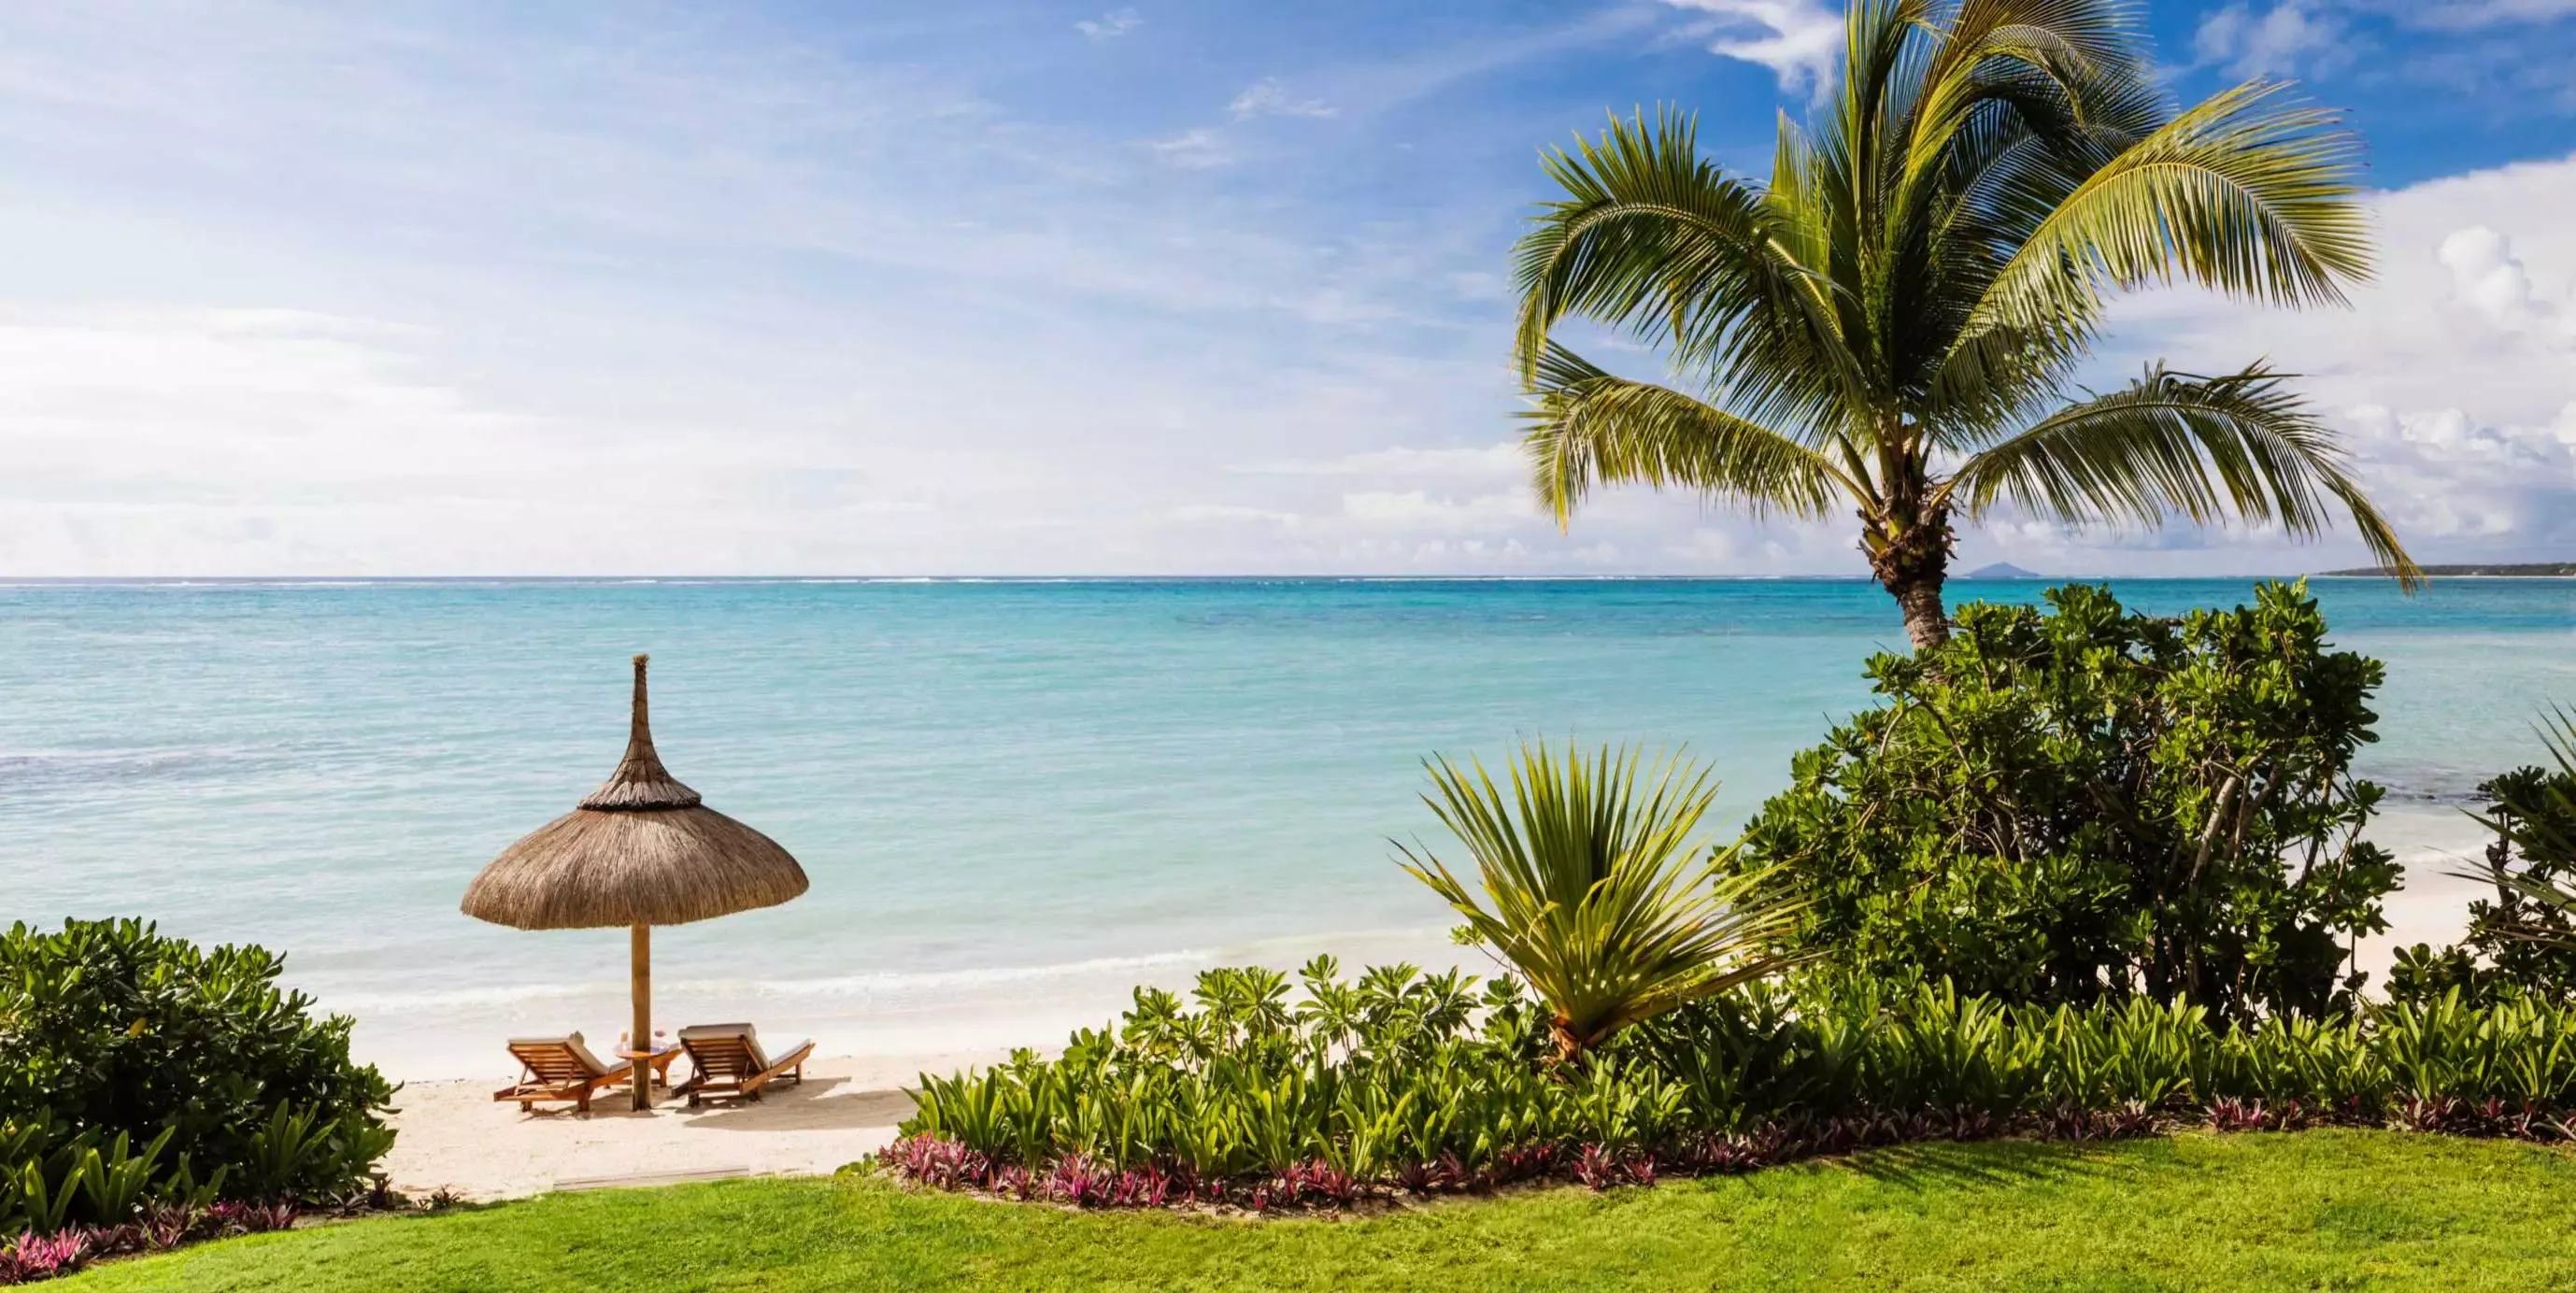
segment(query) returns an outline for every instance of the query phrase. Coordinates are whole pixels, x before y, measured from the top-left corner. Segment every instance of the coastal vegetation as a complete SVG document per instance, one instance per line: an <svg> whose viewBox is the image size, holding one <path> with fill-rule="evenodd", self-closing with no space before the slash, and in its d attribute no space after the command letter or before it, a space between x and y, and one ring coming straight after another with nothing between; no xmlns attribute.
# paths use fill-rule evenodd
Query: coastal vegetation
<svg viewBox="0 0 2576 1293"><path fill-rule="evenodd" d="M384 1121L393 1091L375 1069L351 1060L347 1017L314 1018L311 999L276 987L283 959L257 946L198 947L137 920L70 921L58 932L17 924L0 936L0 1171L0 1284L49 1274L97 1254L167 1247L191 1239L283 1225L299 1205L337 1205L364 1200L378 1190L370 1174L394 1140Z"/></svg>
<svg viewBox="0 0 2576 1293"><path fill-rule="evenodd" d="M1465 921L1457 935L1501 964L1490 978L1404 966L1213 969L1186 995L1146 987L1116 1022L984 1070L924 1077L898 1141L842 1183L653 1193L649 1204L553 1200L442 1220L372 1221L163 1262L112 1263L106 1287L312 1279L342 1260L386 1288L388 1243L427 1287L538 1282L523 1256L615 1209L715 1198L740 1227L787 1208L806 1226L987 1227L965 1251L930 1241L899 1256L923 1271L1010 1250L1012 1278L1075 1285L1164 1262L1332 1251L1339 1267L1401 1284L1461 1260L1453 1243L1538 1244L1514 1217L1635 1217L1681 1260L1712 1261L1711 1202L1810 1190L1815 1217L1880 1206L1878 1164L1941 1162L1978 1175L2112 1163L2250 1164L2247 1190L2315 1192L2264 1175L2319 1154L2515 1167L2558 1189L2576 1136L2576 999L2566 967L2576 853L2576 730L2562 714L2545 728L2556 767L2510 770L2481 789L2497 892L2459 948L2418 951L2379 995L2349 965L2398 872L2362 835L2380 796L2351 766L2372 733L2379 662L2329 647L2325 621L2301 585L2268 584L2239 608L2147 617L2098 587L2051 589L2043 606L1967 605L1941 644L1868 662L1879 701L1836 727L1732 842L1705 834L1715 787L1697 763L1627 750L1525 745L1502 771L1434 756L1425 804L1456 842L1398 844L1398 861ZM275 987L279 959L256 948L201 951L134 922L74 924L57 934L19 928L6 940L8 1040L49 1057L5 1078L13 1150L11 1279L70 1272L91 1258L292 1223L297 1209L360 1202L386 1143L384 1081L348 1059L346 1023ZM1245 1232L1149 1215L1055 1253L1038 1232L1098 1210L1356 1221ZM2155 1203L2159 1183L2034 1221L2058 1202L2027 1198L1989 1219L1999 1226L2108 1227ZM2203 1244L2175 1258L2234 1285L2268 1277ZM701 1268L753 1280L816 1269L787 1254L750 1272L710 1247ZM2001 1252L1925 1234L1920 1251L2001 1271ZM1727 1269L1756 1284L1791 1280L1752 1247ZM953 1214L947 1192L1054 1206ZM2054 1249L2078 1272L2099 1244ZM1974 1207L1941 1176L1940 1208Z"/></svg>
<svg viewBox="0 0 2576 1293"><path fill-rule="evenodd" d="M1503 967L1490 978L1406 966L1212 969L1188 995L1141 987L1119 1020L984 1070L924 1076L896 1143L842 1179L558 1197L455 1216L379 1219L126 1263L86 1275L101 1287L544 1287L601 1273L563 1257L614 1226L656 1237L614 1261L728 1287L843 1279L858 1254L915 1282L1292 1284L1321 1272L1373 1284L1511 1282L1583 1241L1583 1278L1618 1286L1682 1269L1719 1287L2077 1278L2154 1269L2224 1287L2297 1286L2360 1255L2433 1288L2486 1268L2520 1279L2576 1262L2520 1218L2576 1181L2576 1001L2563 967L2576 807L2576 728L2551 720L2553 768L2508 771L2482 789L2498 893L2466 940L2376 995L2348 963L2397 869L2362 837L2379 795L2351 766L2372 733L2379 662L2328 646L2326 623L2302 586L2271 584L2242 607L2152 618L2094 587L2052 589L2044 607L1968 605L1940 645L1868 663L1880 702L1836 727L1733 842L1705 837L1715 786L1689 758L1530 744L1501 772L1434 756L1425 804L1457 842L1398 844L1399 862L1465 921L1458 934ZM14 1107L79 1108L78 1119L20 1119L78 1152L39 1161L18 1213L54 1208L8 1249L12 1279L71 1272L90 1258L292 1223L298 1207L349 1201L386 1142L383 1080L347 1059L347 1024L274 987L277 959L257 949L198 950L127 923L12 933L9 1027L66 1057L18 1075ZM2131 1242L2141 1214L2200 1207L2212 1190L2259 1211L2227 1219L2290 1232L2264 1259L2178 1231L2159 1256ZM2385 1205L2381 1171L2468 1201L2514 1179L2516 1204L2422 1234L2395 1221L2301 1222ZM1778 1225L1842 1227L1892 1207L1921 1218L1871 1244L1784 1244ZM146 1166L185 1134L213 1147L214 1179ZM254 1106L165 1094L200 1078ZM172 1102L233 1113L210 1124L153 1113ZM247 1069L201 1062L211 1045Z"/></svg>
<svg viewBox="0 0 2576 1293"><path fill-rule="evenodd" d="M1289 978L1260 968L1210 971L1190 999L1145 989L1114 1028L1077 1034L1062 1054L922 1081L917 1112L882 1161L899 1176L940 1187L1085 1206L1347 1207L1555 1178L1602 1187L1734 1171L1894 1142L2015 1136L2088 1140L2200 1126L2226 1131L2338 1124L2544 1139L2576 1139L2576 1004L2540 959L2459 952L2484 978L2373 1001L2349 963L2352 941L2384 927L2378 903L2399 881L2394 859L2360 837L2380 794L2351 769L2371 733L2378 661L2328 648L2324 618L2300 585L2265 584L2249 606L2164 619L2128 612L2105 588L2052 589L2046 607L1970 605L1942 645L1870 662L1884 704L1840 726L1730 846L1692 840L1710 789L1686 762L1525 747L1504 789L1436 758L1430 807L1478 860L1482 895L1426 851L1402 848L1406 867L1470 920L1460 934L1511 971L1489 982L1383 966L1347 983L1328 957ZM2518 893L2561 878L2576 747L2559 743L2562 782L2531 769L2491 781L2500 868L2519 858Z"/></svg>
<svg viewBox="0 0 2576 1293"><path fill-rule="evenodd" d="M2313 535L2341 508L2378 562L2411 585L2420 574L2359 486L2335 437L2263 363L2208 377L2152 366L2131 384L2094 394L2072 386L2113 293L2181 280L2241 300L2290 307L2337 304L2370 270L2367 228L2355 196L2359 141L2278 83L2250 81L2176 112L2159 87L2136 10L2117 1L1853 0L1840 76L1805 129L1783 117L1768 182L1730 174L1699 153L1694 120L1675 111L1630 117L1546 164L1563 196L1544 204L1518 249L1518 369L1534 404L1526 443L1540 497L1563 523L1594 488L1631 482L1676 488L1755 512L1814 517L1853 507L1873 574L1898 603L1915 646L1936 647L1948 632L1942 595L1956 524L2002 509L2066 525L2244 520ZM1581 356L1559 336L1568 319L1602 325L1662 354L1675 384L1617 376Z"/></svg>
<svg viewBox="0 0 2576 1293"><path fill-rule="evenodd" d="M2186 1001L2230 1020L2291 1012L2314 1017L2350 1006L2349 946L2385 928L2379 903L2400 881L2395 859L2361 837L2382 792L2352 773L2354 755L2375 738L2370 700L2384 673L2378 660L2327 648L2325 619L2300 585L2261 584L2251 605L2164 618L2130 612L2105 588L2072 585L2048 591L2048 606L1968 605L1945 644L1910 655L1880 655L1866 666L1882 703L1851 718L1793 761L1791 785L1764 804L1733 857L1766 897L1800 906L1777 951L1814 954L1857 975L1894 982L1939 980L2015 1002Z"/></svg>
<svg viewBox="0 0 2576 1293"><path fill-rule="evenodd" d="M1490 1191L1531 1179L1573 1180L1596 1189L1745 1171L1883 1144L2008 1136L2090 1142L2196 1127L2229 1132L2345 1125L2551 1140L2576 1138L2576 1004L2517 998L2479 1007L2450 994L2426 1004L2371 1005L2325 1018L2283 1012L2236 1024L2183 1001L2036 1005L1965 995L1946 983L1896 986L1831 974L1738 989L1637 1024L1572 1068L1551 1067L1546 1023L1508 976L1489 983L1384 966L1349 984L1324 960L1301 972L1305 1000L1292 1002L1286 977L1254 968L1209 971L1188 1004L1147 989L1113 1030L1079 1033L1056 1060L1029 1053L985 1071L922 1080L918 1112L880 1161L898 1176L932 1186L1085 1207L1231 1206L1263 1212Z"/></svg>
<svg viewBox="0 0 2576 1293"><path fill-rule="evenodd" d="M1690 117L1639 113L1547 163L1561 190L1519 245L1519 356L1538 491L1563 523L1596 487L1640 482L1797 517L1854 508L1873 575L1900 606L1913 650L1867 662L1877 702L1832 728L1731 842L1704 833L1718 788L1689 757L1525 744L1502 773L1435 754L1426 801L1447 842L1396 847L1499 971L1210 969L1188 994L1141 987L1118 1020L986 1069L924 1076L894 1144L836 1179L563 1195L450 1215L376 1219L115 1264L77 1277L100 1289L729 1287L1432 1286L1995 1287L2140 1278L2225 1287L2313 1287L2367 1264L2382 1283L2428 1287L2576 1279L2563 1225L2576 1144L2576 724L2546 725L2554 767L2508 770L2479 786L2491 884L2459 945L2406 951L2380 994L2352 964L2401 871L2365 834L2382 795L2353 765L2374 732L2380 662L2334 648L2305 585L2263 584L2249 605L2162 618L2132 612L2105 588L2058 587L2037 607L1944 603L1956 527L2005 510L2063 525L2255 522L2310 536L2341 511L2388 575L2423 578L2286 377L2260 364L2209 377L2164 368L2103 394L2073 386L2113 294L2176 280L2272 306L2334 305L2370 271L2351 136L2273 83L2251 82L2179 111L2162 98L2132 11L2110 0L1856 0L1834 94L1806 129L1784 121L1768 181L1729 176L1700 155ZM282 960L257 947L202 950L129 920L0 938L0 1283L73 1274L91 1260L293 1225L300 1211L384 1205L390 1086L349 1056L349 1023L276 986ZM1569 320L1610 328L1663 353L1673 386L1611 374L1564 343Z"/></svg>
<svg viewBox="0 0 2576 1293"><path fill-rule="evenodd" d="M1612 1193L1542 1188L1355 1219L1234 1223L1200 1217L997 1206L848 1173L838 1180L759 1180L563 1194L433 1216L359 1220L108 1265L72 1280L64 1292L315 1293L588 1293L608 1287L671 1290L1161 1289L1514 1291L1527 1289L1916 1290L2191 1288L2231 1290L2547 1288L2576 1279L2565 1223L2576 1159L2548 1147L2378 1131L2326 1130L2297 1135L2205 1135L2086 1144L1995 1142L1904 1146L1767 1171Z"/></svg>
<svg viewBox="0 0 2576 1293"><path fill-rule="evenodd" d="M1571 1062L1628 1025L1778 971L1790 960L1764 950L1784 935L1791 904L1761 899L1762 871L1718 871L1725 855L1710 856L1697 831L1718 790L1707 774L1684 759L1658 758L1639 781L1641 755L1604 749L1592 758L1570 746L1562 760L1542 745L1525 747L1510 769L1511 793L1507 796L1479 763L1470 772L1435 756L1429 765L1436 793L1424 800L1475 859L1483 899L1431 852L1402 846L1406 868L1466 918L1458 941L1485 948L1510 965L1544 1003L1557 1059Z"/></svg>
<svg viewBox="0 0 2576 1293"><path fill-rule="evenodd" d="M2424 1000L2457 989L2480 1001L2535 993L2554 1000L2576 997L2576 714L2555 709L2539 723L2553 767L2527 766L2490 778L2478 787L2482 821L2493 837L2484 854L2485 868L2463 877L2490 881L2494 897L2471 902L2464 938L2439 952L2420 944L2401 953L2392 971L2391 993L2401 999Z"/></svg>

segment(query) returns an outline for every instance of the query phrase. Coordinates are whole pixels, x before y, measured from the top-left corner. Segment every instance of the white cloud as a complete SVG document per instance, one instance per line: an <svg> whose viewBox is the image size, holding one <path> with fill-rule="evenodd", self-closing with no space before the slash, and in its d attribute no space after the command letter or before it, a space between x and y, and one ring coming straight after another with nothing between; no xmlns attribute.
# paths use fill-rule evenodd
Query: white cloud
<svg viewBox="0 0 2576 1293"><path fill-rule="evenodd" d="M2456 230L2442 240L2436 258L2453 272L2456 295L2501 329L2576 345L2576 313L2542 295L2523 262L2514 253L2510 238L2483 224Z"/></svg>
<svg viewBox="0 0 2576 1293"><path fill-rule="evenodd" d="M2349 35L2342 21L2306 0L2282 0L2259 12L2240 0L2205 16L2195 32L2194 49L2200 64L2221 66L2235 76L2249 77L2265 75L2287 77L2328 71L2349 60Z"/></svg>
<svg viewBox="0 0 2576 1293"><path fill-rule="evenodd" d="M1307 520L1298 513L1238 505L1206 504L1187 504L1174 509L1173 518L1185 522L1263 522L1293 527Z"/></svg>
<svg viewBox="0 0 2576 1293"><path fill-rule="evenodd" d="M1708 47L1713 53L1770 68L1785 92L1820 99L1832 88L1842 60L1846 25L1839 6L1821 0L1663 0L1667 5L1714 15L1717 33Z"/></svg>
<svg viewBox="0 0 2576 1293"><path fill-rule="evenodd" d="M1416 449L1400 446L1326 459L1268 461L1241 465L1232 469L1247 474L1284 475L1380 475L1414 477L1516 478L1527 474L1527 462L1519 445L1512 441L1476 448Z"/></svg>
<svg viewBox="0 0 2576 1293"><path fill-rule="evenodd" d="M1343 515L1371 524L1398 528L1464 532L1537 519L1541 516L1531 495L1526 491L1474 495L1469 497L1436 496L1422 489L1403 491L1364 491L1345 494L1342 499Z"/></svg>
<svg viewBox="0 0 2576 1293"><path fill-rule="evenodd" d="M1146 141L1146 147L1160 160L1171 165L1189 169L1206 169L1227 166L1237 160L1235 153L1221 131L1209 126L1191 129L1172 137Z"/></svg>
<svg viewBox="0 0 2576 1293"><path fill-rule="evenodd" d="M0 440L11 466L0 478L0 569L81 574L716 573L866 564L918 537L954 544L962 514L1030 508L1049 488L1022 458L970 446L907 445L889 437L863 449L787 420L738 416L725 423L561 415L505 406L428 373L444 339L428 329L291 311L156 307L17 308L0 313Z"/></svg>
<svg viewBox="0 0 2576 1293"><path fill-rule="evenodd" d="M1096 43L1115 39L1141 25L1143 20L1136 10L1131 7L1111 11L1098 18L1078 21L1073 26L1085 36Z"/></svg>
<svg viewBox="0 0 2576 1293"><path fill-rule="evenodd" d="M1614 490L1588 503L1568 537L1530 504L1501 353L1509 302L1493 298L1528 171L1490 185L1467 165L1359 205L1296 181L1297 166L1222 169L1258 128L1219 122L1145 146L1124 119L1016 118L1007 76L1038 58L1085 58L1055 30L1025 33L1018 59L870 63L794 41L688 40L605 20L560 42L397 22L370 8L278 8L259 17L102 1L53 9L0 44L0 246L0 568L27 573L1180 573L1368 570L1858 572L1849 518L1756 524L1686 495ZM2429 184L2375 199L2385 271L2355 312L2282 316L2162 293L2122 308L2109 378L2154 354L2206 371L2272 353L2348 435L2407 532L2472 557L2575 542L2566 456L2576 425L2566 332L2576 271L2576 162L2551 162ZM2018 527L1966 536L2041 570L2198 570L2353 563L2349 550L2292 552L2268 535L2107 536ZM1355 139L1419 88L1645 31L1637 9L1436 60L1416 49L1294 83L1335 106Z"/></svg>
<svg viewBox="0 0 2576 1293"><path fill-rule="evenodd" d="M2383 0L2374 7L2383 7L2404 22L2417 27L2452 30L2466 30L2521 23L2540 23L2576 15L2576 0L2392 0Z"/></svg>
<svg viewBox="0 0 2576 1293"><path fill-rule="evenodd" d="M2268 355L2351 446L2364 484L2422 558L2563 559L2576 551L2576 348L2565 324L2576 265L2576 230L2560 214L2576 207L2576 156L2445 178L2374 196L2371 204L2380 264L2377 279L2354 293L2354 309L2289 313L2229 305L2197 293L2161 293L2123 302L2115 309L2112 363L2128 366L2160 354L2187 370L2222 371ZM2249 543L2266 560L2313 566L2360 563L2347 529L2325 552L2295 555L2278 539Z"/></svg>
<svg viewBox="0 0 2576 1293"><path fill-rule="evenodd" d="M1328 118L1335 115L1335 109L1319 100L1294 98L1275 78L1266 78L1242 91L1229 106L1230 115L1237 121L1266 116Z"/></svg>

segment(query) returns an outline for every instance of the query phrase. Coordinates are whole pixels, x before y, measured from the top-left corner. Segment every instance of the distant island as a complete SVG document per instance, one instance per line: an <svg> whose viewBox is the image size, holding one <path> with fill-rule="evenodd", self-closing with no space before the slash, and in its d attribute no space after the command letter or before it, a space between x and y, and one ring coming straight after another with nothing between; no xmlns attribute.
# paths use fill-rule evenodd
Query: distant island
<svg viewBox="0 0 2576 1293"><path fill-rule="evenodd" d="M2552 563L2431 565L2422 568L2426 575L2436 577L2576 577L2576 562ZM2374 567L2336 570L2321 572L2322 577L2386 577L2391 573L2385 568Z"/></svg>
<svg viewBox="0 0 2576 1293"><path fill-rule="evenodd" d="M1995 563L1967 572L1965 579L2005 580L2036 579L2044 577L2037 573L2009 563Z"/></svg>

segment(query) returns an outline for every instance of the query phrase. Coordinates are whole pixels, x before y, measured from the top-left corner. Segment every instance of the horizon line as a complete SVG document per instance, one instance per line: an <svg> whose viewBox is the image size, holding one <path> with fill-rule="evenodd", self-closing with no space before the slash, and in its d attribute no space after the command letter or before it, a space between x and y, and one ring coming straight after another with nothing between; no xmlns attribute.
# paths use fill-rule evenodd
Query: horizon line
<svg viewBox="0 0 2576 1293"><path fill-rule="evenodd" d="M0 575L0 587L49 586L365 585L386 584L825 584L1146 583L1269 582L1330 583L1819 582L1874 584L1868 574L1796 573L1766 574L1679 573L1427 574L1342 573L1235 573L1231 574L968 574L918 575L747 574L743 575L669 574L255 575ZM2228 572L2201 574L2030 573L2005 576L1951 575L1947 583L2126 582L2175 582L2301 579L2386 579L2390 576L2350 571Z"/></svg>

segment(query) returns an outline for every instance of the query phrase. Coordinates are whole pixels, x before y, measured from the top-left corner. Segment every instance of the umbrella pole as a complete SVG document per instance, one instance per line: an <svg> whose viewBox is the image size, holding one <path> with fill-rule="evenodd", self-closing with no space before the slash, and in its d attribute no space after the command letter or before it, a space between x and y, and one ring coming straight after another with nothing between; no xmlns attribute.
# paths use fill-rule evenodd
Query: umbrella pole
<svg viewBox="0 0 2576 1293"><path fill-rule="evenodd" d="M636 924L631 927L631 992L633 1016L629 1050L639 1056L647 1055L653 1048L651 1018L650 925ZM632 1108L639 1112L651 1108L651 1059L637 1058L631 1061Z"/></svg>

